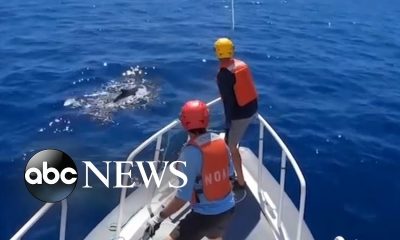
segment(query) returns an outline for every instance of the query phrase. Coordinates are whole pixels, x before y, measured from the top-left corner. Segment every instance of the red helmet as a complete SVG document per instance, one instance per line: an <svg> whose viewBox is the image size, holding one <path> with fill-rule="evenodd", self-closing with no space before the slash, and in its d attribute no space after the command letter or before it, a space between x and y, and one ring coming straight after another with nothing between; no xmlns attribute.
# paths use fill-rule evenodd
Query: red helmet
<svg viewBox="0 0 400 240"><path fill-rule="evenodd" d="M192 100L187 102L186 102L184 106L182 108L180 116L180 120L183 127L187 130L206 128L207 128L209 121L209 113L207 105L203 102L199 100Z"/></svg>

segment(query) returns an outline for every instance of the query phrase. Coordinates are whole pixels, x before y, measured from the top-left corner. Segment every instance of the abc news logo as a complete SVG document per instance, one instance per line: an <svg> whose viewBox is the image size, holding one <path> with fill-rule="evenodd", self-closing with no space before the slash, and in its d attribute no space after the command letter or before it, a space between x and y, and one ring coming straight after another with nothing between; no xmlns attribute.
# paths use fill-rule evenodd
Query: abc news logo
<svg viewBox="0 0 400 240"><path fill-rule="evenodd" d="M57 150L48 149L36 153L29 161L26 167L24 176L26 187L33 196L44 202L57 202L65 199L75 190L78 178L77 168L73 160L64 152ZM150 183L153 179L159 189L167 168L169 168L169 173L181 179L178 186L174 180L168 182L170 188L180 188L186 185L188 180L186 175L181 171L179 166L186 166L186 161L172 161L174 162L160 161L160 168L155 161L136 161L139 172L146 188L150 187ZM108 189L110 186L110 165L111 161L102 161L106 166L106 171L105 175L99 171L94 164L89 161L82 161L85 165L85 184L82 188L92 188L89 183L89 174L90 170ZM115 163L116 181L113 188L132 188L136 186L135 181L131 184L125 185L128 184L122 181L124 175L132 179L132 173L130 168L133 167L133 163L126 161L112 161ZM146 167L151 170L146 172Z"/></svg>
<svg viewBox="0 0 400 240"><path fill-rule="evenodd" d="M27 188L32 195L38 199L45 202L56 202L66 199L74 190L77 183L77 169L73 160L65 153L59 150L47 149L49 150L44 150L37 153L30 159L25 169L25 183Z"/></svg>

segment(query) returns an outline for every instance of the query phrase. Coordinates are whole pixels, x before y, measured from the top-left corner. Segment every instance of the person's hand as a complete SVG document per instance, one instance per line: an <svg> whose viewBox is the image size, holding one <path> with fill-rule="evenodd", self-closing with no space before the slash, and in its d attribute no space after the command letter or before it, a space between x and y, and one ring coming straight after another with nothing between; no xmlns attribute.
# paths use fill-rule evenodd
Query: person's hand
<svg viewBox="0 0 400 240"><path fill-rule="evenodd" d="M150 237L154 236L155 232L159 229L161 224L164 219L159 215L157 215L153 217L147 222L148 225L146 229L146 231L149 235Z"/></svg>

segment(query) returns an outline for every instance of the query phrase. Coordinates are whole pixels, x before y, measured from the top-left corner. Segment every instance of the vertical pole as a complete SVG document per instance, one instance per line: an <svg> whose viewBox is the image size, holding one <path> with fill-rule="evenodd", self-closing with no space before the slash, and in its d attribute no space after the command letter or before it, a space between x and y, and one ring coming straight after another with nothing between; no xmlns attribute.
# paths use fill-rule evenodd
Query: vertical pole
<svg viewBox="0 0 400 240"><path fill-rule="evenodd" d="M123 187L121 191L120 200L118 217L117 222L116 237L118 240L121 231L122 225L123 216L125 200L126 196L127 188L125 187ZM123 177L122 183L123 182L122 186L127 186L128 182L128 177L129 176L125 175ZM124 172L128 172L129 168L129 166L127 163L125 166Z"/></svg>
<svg viewBox="0 0 400 240"><path fill-rule="evenodd" d="M60 231L60 235L59 239L61 240L65 240L66 227L67 217L67 212L68 208L67 204L67 200L66 199L61 202L61 216Z"/></svg>
<svg viewBox="0 0 400 240"><path fill-rule="evenodd" d="M301 193L299 207L299 213L297 231L297 238L295 239L299 240L301 239L302 229L303 222L305 209L306 190L305 182L303 183L305 184L301 184Z"/></svg>
<svg viewBox="0 0 400 240"><path fill-rule="evenodd" d="M234 0L231 0L231 16L232 26L232 30L236 29L235 28L235 15L234 4Z"/></svg>
<svg viewBox="0 0 400 240"><path fill-rule="evenodd" d="M123 214L123 210L126 194L126 188L122 188L120 198L119 211L117 223L117 227L116 234L115 238L118 239L121 231L122 223Z"/></svg>
<svg viewBox="0 0 400 240"><path fill-rule="evenodd" d="M156 168L158 171L159 163L159 157L161 149L161 146L163 134L162 134L157 137L156 147L153 161L156 162L157 166ZM148 191L150 195L148 201L150 203L154 195L157 188L156 184L154 183L152 188L151 191ZM147 208L150 215L152 217L154 214L151 208L151 206L150 204L147 204Z"/></svg>
<svg viewBox="0 0 400 240"><path fill-rule="evenodd" d="M264 126L260 120L259 131L259 149L258 156L259 160L258 175L258 180L257 178L258 183L258 187L260 190L260 180L262 183L262 176L263 158L263 150L264 140L263 142L264 134Z"/></svg>
<svg viewBox="0 0 400 240"><path fill-rule="evenodd" d="M282 149L281 162L280 181L280 196L279 200L278 217L278 229L281 228L282 217L283 205L284 190L285 184L286 165L286 154Z"/></svg>

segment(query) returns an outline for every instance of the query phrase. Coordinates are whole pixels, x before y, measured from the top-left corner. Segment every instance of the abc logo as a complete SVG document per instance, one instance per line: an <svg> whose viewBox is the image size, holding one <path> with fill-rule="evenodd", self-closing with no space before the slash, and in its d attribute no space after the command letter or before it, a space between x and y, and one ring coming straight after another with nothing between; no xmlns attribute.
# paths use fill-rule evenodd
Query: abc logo
<svg viewBox="0 0 400 240"><path fill-rule="evenodd" d="M57 202L65 199L72 193L76 186L78 174L76 166L73 160L65 153L58 150L48 149L36 153L29 161L26 167L24 176L26 187L33 196L42 201L47 202Z"/></svg>

